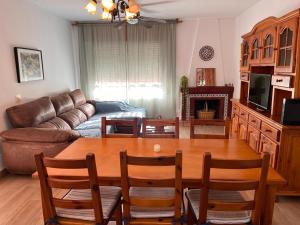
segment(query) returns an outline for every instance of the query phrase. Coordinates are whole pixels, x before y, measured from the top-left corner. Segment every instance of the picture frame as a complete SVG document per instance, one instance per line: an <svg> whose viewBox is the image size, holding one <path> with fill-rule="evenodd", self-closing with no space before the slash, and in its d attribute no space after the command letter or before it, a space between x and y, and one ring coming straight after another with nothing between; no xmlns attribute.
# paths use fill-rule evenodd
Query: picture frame
<svg viewBox="0 0 300 225"><path fill-rule="evenodd" d="M37 49L23 48L19 47L15 47L14 50L16 66L17 75L18 83L22 83L26 82L44 80L44 71L43 64L42 51Z"/></svg>

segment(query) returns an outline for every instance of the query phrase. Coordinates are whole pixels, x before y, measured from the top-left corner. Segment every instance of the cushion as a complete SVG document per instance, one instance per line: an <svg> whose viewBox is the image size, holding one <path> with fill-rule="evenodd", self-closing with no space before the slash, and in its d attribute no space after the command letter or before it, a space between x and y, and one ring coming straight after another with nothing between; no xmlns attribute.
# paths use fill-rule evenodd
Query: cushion
<svg viewBox="0 0 300 225"><path fill-rule="evenodd" d="M18 128L22 128L35 126L43 122L45 122L55 117L56 115L55 109L49 97L44 97L36 100L9 108L6 111L9 119L13 127Z"/></svg>
<svg viewBox="0 0 300 225"><path fill-rule="evenodd" d="M51 98L51 100L55 108L57 116L65 112L72 110L74 107L74 106L73 102L70 96L66 93L59 95Z"/></svg>
<svg viewBox="0 0 300 225"><path fill-rule="evenodd" d="M78 109L71 109L73 110L64 113L58 116L61 118L69 124L72 129L74 129L76 127L80 124L87 120L87 118L85 114L81 111Z"/></svg>
<svg viewBox="0 0 300 225"><path fill-rule="evenodd" d="M77 89L69 93L69 94L71 97L75 106L76 107L77 107L86 103L86 99L84 93L79 89Z"/></svg>
<svg viewBox="0 0 300 225"><path fill-rule="evenodd" d="M175 194L175 189L173 188L167 188L147 187L131 187L129 193L130 197L157 199L164 198L174 198ZM131 217L134 218L155 218L162 217L160 218L167 217L174 217L175 215L175 211L174 207L158 208L152 208L154 207L149 208L145 207L131 206L130 213L131 211Z"/></svg>
<svg viewBox="0 0 300 225"><path fill-rule="evenodd" d="M71 130L71 128L68 124L67 122L66 122L62 119L58 117L55 117L55 118L51 120L38 125L38 126L35 127L42 128L49 128L56 129Z"/></svg>
<svg viewBox="0 0 300 225"><path fill-rule="evenodd" d="M83 104L77 107L77 109L81 110L87 117L88 118L92 117L95 113L95 108L92 104L88 103L84 103L86 104Z"/></svg>
<svg viewBox="0 0 300 225"><path fill-rule="evenodd" d="M79 133L75 131L69 130L45 129L47 128L15 128L17 129L13 129L5 131L0 134L2 138L3 138L9 141L18 141L29 142L48 143L54 143L71 142L75 140L80 137Z"/></svg>
<svg viewBox="0 0 300 225"><path fill-rule="evenodd" d="M251 220L251 211L232 211L234 212L218 211L208 210L207 215L207 222L215 224L240 224L249 223ZM210 190L209 195L209 199L213 200L217 200L226 202L240 202L245 201L245 200L240 193L241 192L231 191L224 191ZM199 218L200 196L200 194L201 190L197 189L192 189L187 192L186 195L190 205L191 205L194 213L197 219Z"/></svg>
<svg viewBox="0 0 300 225"><path fill-rule="evenodd" d="M108 219L110 214L120 199L121 197L121 189L118 187L112 187L106 186L104 187L100 187L100 192L104 219ZM78 219L90 221L94 221L95 219L94 210L92 209L70 209L56 208L57 215L61 217L68 218ZM88 200L92 199L91 195L91 191L88 189L85 189L81 190L71 190L64 198L64 199L71 200Z"/></svg>

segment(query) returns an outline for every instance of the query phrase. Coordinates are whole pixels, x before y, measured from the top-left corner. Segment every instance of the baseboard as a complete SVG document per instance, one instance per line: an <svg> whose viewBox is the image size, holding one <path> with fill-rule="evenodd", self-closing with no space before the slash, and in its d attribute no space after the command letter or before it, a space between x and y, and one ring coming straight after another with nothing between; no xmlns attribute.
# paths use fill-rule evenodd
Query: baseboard
<svg viewBox="0 0 300 225"><path fill-rule="evenodd" d="M6 176L8 173L7 169L4 169L0 171L0 178Z"/></svg>

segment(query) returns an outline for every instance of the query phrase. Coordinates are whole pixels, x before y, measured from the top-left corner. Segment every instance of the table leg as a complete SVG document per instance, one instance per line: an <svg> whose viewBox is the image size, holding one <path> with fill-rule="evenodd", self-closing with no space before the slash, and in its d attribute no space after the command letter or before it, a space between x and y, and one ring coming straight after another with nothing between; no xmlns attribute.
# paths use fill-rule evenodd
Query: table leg
<svg viewBox="0 0 300 225"><path fill-rule="evenodd" d="M267 186L265 202L261 219L261 224L266 225L272 225L273 214L274 210L274 205L276 200L276 196L277 188L276 186Z"/></svg>

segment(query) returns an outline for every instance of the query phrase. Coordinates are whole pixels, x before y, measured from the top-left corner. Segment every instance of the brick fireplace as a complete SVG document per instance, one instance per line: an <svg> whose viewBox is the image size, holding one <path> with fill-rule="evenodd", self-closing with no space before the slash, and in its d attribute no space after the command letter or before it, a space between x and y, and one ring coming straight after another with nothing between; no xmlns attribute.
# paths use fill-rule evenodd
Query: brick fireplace
<svg viewBox="0 0 300 225"><path fill-rule="evenodd" d="M204 109L205 102L207 102L209 110L215 110L215 119L222 119L227 117L231 115L231 103L230 99L232 99L233 95L234 88L230 86L204 86L202 87L192 87L188 88L186 98L182 100L182 120L189 120L192 118L197 118L197 111Z"/></svg>

